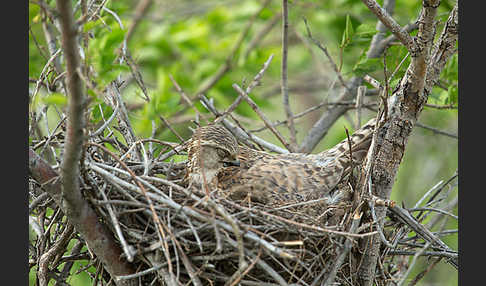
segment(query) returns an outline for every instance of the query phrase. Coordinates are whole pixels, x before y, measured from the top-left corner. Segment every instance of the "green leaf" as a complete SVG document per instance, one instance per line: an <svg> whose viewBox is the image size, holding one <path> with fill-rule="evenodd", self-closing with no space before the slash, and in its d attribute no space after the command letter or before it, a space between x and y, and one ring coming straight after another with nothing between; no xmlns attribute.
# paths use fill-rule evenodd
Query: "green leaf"
<svg viewBox="0 0 486 286"><path fill-rule="evenodd" d="M100 121L104 118L106 121L113 113L113 108L105 103L103 102L104 103L100 103L101 109L97 106L96 107L92 109L91 116L91 121L94 123L96 123ZM103 112L103 117L101 113L101 112Z"/></svg>
<svg viewBox="0 0 486 286"><path fill-rule="evenodd" d="M103 20L105 19L98 18L98 19L94 21L90 21L84 24L83 27L83 32L87 32L93 29L94 28L99 26L103 24Z"/></svg>
<svg viewBox="0 0 486 286"><path fill-rule="evenodd" d="M372 25L368 24L361 24L356 28L355 35L355 36L364 37L371 37L377 32L376 28Z"/></svg>
<svg viewBox="0 0 486 286"><path fill-rule="evenodd" d="M29 1L29 22L30 22L36 23L40 21L40 7L39 5L31 4ZM30 24L32 23L28 23Z"/></svg>
<svg viewBox="0 0 486 286"><path fill-rule="evenodd" d="M376 29L373 25L367 24L362 24L357 27L353 37L352 41L356 43L367 44L371 41L372 37L376 34L377 30Z"/></svg>
<svg viewBox="0 0 486 286"><path fill-rule="evenodd" d="M120 65L114 62L117 55L115 50L120 47L123 40L125 32L118 27L113 27L110 33L105 35L100 38L97 38L91 42L89 50L90 52L96 69L99 74L99 78L102 84L110 81L114 79L120 72L129 70L126 66Z"/></svg>
<svg viewBox="0 0 486 286"><path fill-rule="evenodd" d="M342 37L341 48L343 48L350 44L353 36L354 35L354 31L350 16L349 15L346 15L346 24L344 32Z"/></svg>
<svg viewBox="0 0 486 286"><path fill-rule="evenodd" d="M378 58L368 58L364 55L355 65L353 68L353 72L358 76L363 76L370 73L378 70L383 69L383 64L382 59Z"/></svg>
<svg viewBox="0 0 486 286"><path fill-rule="evenodd" d="M42 100L45 104L50 105L65 106L67 103L67 97L60 93L53 93L43 98Z"/></svg>

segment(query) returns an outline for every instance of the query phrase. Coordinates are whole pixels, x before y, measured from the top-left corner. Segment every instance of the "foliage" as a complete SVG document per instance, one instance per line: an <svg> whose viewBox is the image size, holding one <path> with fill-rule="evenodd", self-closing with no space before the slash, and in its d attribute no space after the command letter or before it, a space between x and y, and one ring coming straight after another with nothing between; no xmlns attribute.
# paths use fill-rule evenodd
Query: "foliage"
<svg viewBox="0 0 486 286"><path fill-rule="evenodd" d="M249 0L245 1L210 2L179 1L173 4L156 2L140 23L126 46L142 76L144 84L148 87L149 102L145 101L135 79L128 77L132 68L119 58L128 27L133 20L134 1L108 1L106 7L120 16L123 27L111 13L103 10L101 16L85 23L82 28L86 41L79 39L83 46L83 61L93 69L88 72L93 81L88 87L90 115L89 126L98 126L113 113L113 108L103 102L101 93L115 78L120 77L127 81L127 86L122 92L130 112L130 119L139 138L148 138L153 134L152 120L157 127L153 137L165 141L178 142L177 136L165 128L159 116L166 117L183 139L191 135L188 127L194 127L190 120L195 118L196 111L186 105L180 94L174 87L171 77L181 86L187 96L192 99L198 112L210 117L209 111L198 101L196 92L207 83L225 63L229 62L229 69L204 95L213 99L218 110L225 110L238 96L232 87L233 83L247 85L272 53L274 58L263 79L262 84L249 95L274 122L285 119L280 97L281 43L281 24L280 19L255 47L249 46L269 22L281 13L281 1L273 1L256 16L247 34L231 59L231 51L263 1ZM336 92L331 85L336 76L326 56L308 40L302 18L306 18L315 38L325 45L345 78L369 74L380 81L384 81L384 58L367 58L366 53L372 37L376 32L376 19L359 0L309 1L290 1L289 21L291 28L289 52L289 81L292 110L296 114L325 99L332 102ZM438 181L448 179L457 168L457 140L434 134L430 131L416 127L399 172L392 199L411 205ZM42 23L47 16L35 1L29 3L29 65L30 91L33 92L39 79L54 85L59 74L52 68L44 69L50 55ZM53 132L60 122L55 110L66 108L66 97L58 90L51 91L41 86L31 102L31 112L46 113L49 117L47 124L38 124L42 134ZM433 88L428 103L438 105L456 105L458 101L458 59L456 53L441 74L440 85ZM387 76L394 75L390 80L390 92L396 86L410 61L409 57L401 64L408 51L402 46L392 45L386 52ZM426 107L420 120L425 124L443 130L457 130L457 109L438 110ZM398 0L394 16L402 26L416 19L422 2ZM448 271L449 266L442 263L425 277L424 282L457 285L457 273ZM344 138L343 125L353 130L349 121L341 119L331 129L323 141L316 147L315 152L328 148ZM257 115L248 104L242 103L235 110L244 125L252 129L262 126ZM299 143L316 119L320 108L297 122ZM440 31L452 6L451 1L442 1L438 14L443 16L436 31ZM268 130L257 134L272 143L282 145ZM77 277L70 281L75 285L90 285L89 280ZM449 245L457 250L457 234L446 238ZM278 129L287 137L289 132L282 124ZM35 267L30 270L31 286L36 272ZM47 1L46 5L55 9L55 1ZM457 228L457 221L453 221L448 228ZM73 272L84 265L76 264ZM79 8L74 16L81 17ZM354 119L354 114L351 110L348 115ZM30 142L35 139L31 133Z"/></svg>

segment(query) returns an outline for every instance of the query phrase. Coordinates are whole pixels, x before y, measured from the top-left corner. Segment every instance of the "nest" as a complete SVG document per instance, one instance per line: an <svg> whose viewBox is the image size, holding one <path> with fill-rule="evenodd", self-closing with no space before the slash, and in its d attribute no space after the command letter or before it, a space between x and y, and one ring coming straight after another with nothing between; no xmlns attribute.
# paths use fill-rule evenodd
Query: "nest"
<svg viewBox="0 0 486 286"><path fill-rule="evenodd" d="M457 251L453 251L405 211L401 217L389 216L383 227L377 227L374 204L389 204L366 195L361 166L355 166L354 172L340 183L336 190L346 195L336 204L316 200L271 209L245 198L231 199L216 190L205 188L199 189L185 185L186 162L173 163L173 154L184 154L184 145L151 139L135 140L121 119L118 128L126 145L110 132L110 137L90 136L81 163L81 189L100 219L111 231L123 250L123 258L135 265L136 273L126 276L110 277L117 279L136 279L143 285L356 285L363 285L363 279L370 277L376 285L388 285L390 281L398 281L407 277L407 262L410 255L422 255L429 245L435 249L425 255L438 257L437 262L444 257L457 268ZM46 255L45 240L54 221L58 225L51 240L61 240L65 236L60 234L63 224L69 241L70 229L59 217L59 209L43 194L39 194L42 184L33 177L29 186L34 201L29 205L30 212L37 211L45 221L47 207L57 209L49 219L47 230L40 229L36 242L32 244L29 265L41 264L40 257ZM375 266L369 267L366 254L370 247L370 236L382 241ZM64 130L54 136L34 142L38 148L49 145L63 146ZM52 270L56 268L64 261L87 259L87 252L55 260ZM166 146L154 159L150 142ZM443 185L437 193L457 177L456 175ZM78 246L82 246L82 237L78 237ZM376 269L376 273L370 273L365 269ZM108 142L110 150L101 144ZM98 270L93 279L98 280Z"/></svg>
<svg viewBox="0 0 486 286"><path fill-rule="evenodd" d="M156 280L167 281L170 272L181 283L194 283L204 285L263 285L260 283L314 285L332 277L338 284L355 285L363 247L358 244L358 239L374 234L368 226L358 229L359 225L370 225L371 219L354 212L355 207L364 202L356 196L349 196L349 200L325 207L326 211L317 213L319 200L311 202L270 209L249 200L232 200L219 194L215 190L188 188L184 185L185 163L154 162L150 168L143 164L120 165L119 161L110 159L101 160L103 151L91 146L83 176L86 196L104 221L116 236L124 250L124 258L136 264L143 285L152 283ZM337 187L351 194L355 183L348 178ZM136 182L132 175L138 176Z"/></svg>

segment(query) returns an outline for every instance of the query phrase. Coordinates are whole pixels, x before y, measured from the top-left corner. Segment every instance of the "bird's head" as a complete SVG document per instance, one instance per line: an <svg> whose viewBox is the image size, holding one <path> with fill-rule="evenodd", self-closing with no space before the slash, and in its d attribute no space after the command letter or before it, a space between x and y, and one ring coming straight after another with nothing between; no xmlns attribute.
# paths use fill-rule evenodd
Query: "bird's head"
<svg viewBox="0 0 486 286"><path fill-rule="evenodd" d="M217 176L218 172L223 168L231 166L239 166L239 161L237 160L238 150L238 143L232 134L221 125L215 124L197 128L192 137L188 147L188 173L190 181L194 184L201 186L205 180L207 184L218 183L213 181Z"/></svg>

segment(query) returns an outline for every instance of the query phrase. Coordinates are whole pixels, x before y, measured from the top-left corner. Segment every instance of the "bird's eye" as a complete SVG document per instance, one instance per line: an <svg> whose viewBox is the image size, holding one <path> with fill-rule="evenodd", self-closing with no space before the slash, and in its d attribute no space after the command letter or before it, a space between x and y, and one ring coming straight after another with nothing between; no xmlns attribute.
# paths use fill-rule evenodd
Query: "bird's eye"
<svg viewBox="0 0 486 286"><path fill-rule="evenodd" d="M222 162L224 167L230 167L231 165L232 164L226 161L224 161Z"/></svg>

